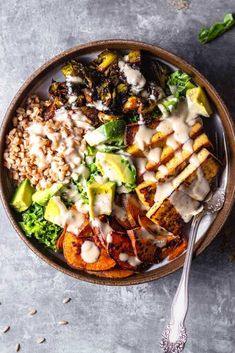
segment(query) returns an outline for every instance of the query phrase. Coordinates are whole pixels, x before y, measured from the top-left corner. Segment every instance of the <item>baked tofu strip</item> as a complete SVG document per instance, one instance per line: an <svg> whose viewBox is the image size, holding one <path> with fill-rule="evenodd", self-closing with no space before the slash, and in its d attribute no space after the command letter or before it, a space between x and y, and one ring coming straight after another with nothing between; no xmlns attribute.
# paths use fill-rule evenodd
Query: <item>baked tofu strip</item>
<svg viewBox="0 0 235 353"><path fill-rule="evenodd" d="M156 182L150 181L145 181L143 182L137 186L135 190L139 199L148 211L154 204L154 198L156 191Z"/></svg>
<svg viewBox="0 0 235 353"><path fill-rule="evenodd" d="M154 199L156 191L157 183L153 181L144 181L135 188L136 192L139 199L148 211L154 204ZM200 165L205 177L209 183L210 185L213 180L213 178L217 175L219 168L219 164L215 158L212 154L210 154L207 160ZM197 170L195 170L182 184L186 187L190 186L197 176Z"/></svg>
<svg viewBox="0 0 235 353"><path fill-rule="evenodd" d="M218 173L220 167L219 163L211 153L205 149L202 149L197 155L198 159L200 162L200 166L198 167L190 163L178 176L173 179L173 183L174 189L172 193L177 189L178 189L180 185L184 185L186 188L190 186L197 177L197 169L201 167L202 170L207 181L208 181L210 185L214 178ZM146 215L155 223L163 227L174 234L179 234L176 232L180 231L181 227L184 223L181 217L169 200L170 195L164 199L158 200L149 210Z"/></svg>
<svg viewBox="0 0 235 353"><path fill-rule="evenodd" d="M188 163L189 158L193 155L192 154L199 151L203 148L205 148L212 149L212 145L207 136L204 132L203 134L199 135L193 142L193 153L191 152L188 150L182 148L175 153L171 159L166 162L165 165L168 171L168 175L164 175L159 171L157 171L156 175L156 179L159 181L167 179L165 178L167 177L171 177L176 175L182 171Z"/></svg>
<svg viewBox="0 0 235 353"><path fill-rule="evenodd" d="M135 157L144 157L144 151L141 150L138 146L139 145L134 144L135 136L138 132L139 126L138 124L128 124L125 129L125 135L124 137L125 145L128 146L126 150L130 154ZM147 145L146 144L146 149L158 147L164 147L166 144L167 138L173 133L173 129L172 132L166 135L166 134L160 131L156 131L156 133L152 136L151 143ZM195 138L196 138L202 129L203 126L201 121L199 119L192 127L189 133L189 137L194 139Z"/></svg>

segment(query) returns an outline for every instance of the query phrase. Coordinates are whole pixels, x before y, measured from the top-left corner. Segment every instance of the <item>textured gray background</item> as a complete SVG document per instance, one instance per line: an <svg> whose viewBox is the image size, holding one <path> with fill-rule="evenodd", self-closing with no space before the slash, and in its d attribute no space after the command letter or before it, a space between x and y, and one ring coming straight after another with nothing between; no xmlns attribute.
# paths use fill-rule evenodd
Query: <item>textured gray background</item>
<svg viewBox="0 0 235 353"><path fill-rule="evenodd" d="M79 282L55 271L32 254L14 232L2 209L0 221L0 326L11 325L11 331L0 335L0 353L14 352L15 343L21 342L22 352L33 353L151 353L160 352L158 344L172 298L179 280L180 271L154 283L131 287L102 287ZM59 52L76 44L104 38L124 38L141 40L159 45L180 55L201 70L215 86L223 97L233 115L235 111L235 28L219 39L208 45L203 46L197 42L197 33L200 28L222 18L225 13L235 11L235 0L192 0L189 9L178 11L165 0L145 0L124 1L98 0L94 1L82 0L54 0L50 1L34 0L1 0L0 5L0 116L2 117L10 101L24 80L40 65ZM198 258L193 263L190 284L190 309L187 321L189 339L185 352L190 353L231 353L235 351L235 283L234 276L235 262L229 262L228 258L234 251L234 217L230 217L229 223L223 230L220 237ZM26 314L31 307L37 308L38 314L32 318ZM39 336L46 337L46 342L40 345L36 344L34 339ZM71 296L72 300L69 304L63 306L62 301L65 296ZM69 320L69 326L58 326L57 320Z"/></svg>

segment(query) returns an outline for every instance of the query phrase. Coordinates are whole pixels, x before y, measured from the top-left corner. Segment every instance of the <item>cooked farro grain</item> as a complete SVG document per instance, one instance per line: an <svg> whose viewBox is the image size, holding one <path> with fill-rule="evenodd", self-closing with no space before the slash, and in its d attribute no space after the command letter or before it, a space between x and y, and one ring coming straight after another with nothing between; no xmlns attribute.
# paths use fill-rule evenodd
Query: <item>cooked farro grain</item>
<svg viewBox="0 0 235 353"><path fill-rule="evenodd" d="M68 113L68 121L52 119L46 121L43 117L43 109L48 105L48 101L41 100L35 95L28 98L25 110L23 107L17 108L16 115L13 119L13 128L6 137L6 149L4 153L4 166L9 169L10 175L17 185L27 177L37 189L48 187L57 182L68 182L72 172L72 169L77 167L80 163L79 151L83 152L85 149L85 142L82 138L84 133L84 129L76 127L71 118L73 112Z"/></svg>

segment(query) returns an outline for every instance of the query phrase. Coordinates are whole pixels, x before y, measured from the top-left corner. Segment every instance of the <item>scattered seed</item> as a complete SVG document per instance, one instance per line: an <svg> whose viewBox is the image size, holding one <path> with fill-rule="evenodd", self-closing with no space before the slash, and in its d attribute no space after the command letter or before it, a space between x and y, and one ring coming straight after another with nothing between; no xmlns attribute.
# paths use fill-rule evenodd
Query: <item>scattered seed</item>
<svg viewBox="0 0 235 353"><path fill-rule="evenodd" d="M3 330L2 332L5 333L9 331L10 330L10 326L6 326Z"/></svg>
<svg viewBox="0 0 235 353"><path fill-rule="evenodd" d="M18 352L20 351L21 347L22 346L18 343L15 347L15 351Z"/></svg>
<svg viewBox="0 0 235 353"><path fill-rule="evenodd" d="M68 321L62 320L58 321L58 324L61 325L67 325L68 323Z"/></svg>
<svg viewBox="0 0 235 353"><path fill-rule="evenodd" d="M70 302L71 300L72 299L68 297L63 300L63 304L66 304Z"/></svg>
<svg viewBox="0 0 235 353"><path fill-rule="evenodd" d="M46 341L47 340L43 337L39 337L36 339L36 343L40 344Z"/></svg>
<svg viewBox="0 0 235 353"><path fill-rule="evenodd" d="M31 309L28 314L31 316L35 315L37 312L37 310L35 309Z"/></svg>

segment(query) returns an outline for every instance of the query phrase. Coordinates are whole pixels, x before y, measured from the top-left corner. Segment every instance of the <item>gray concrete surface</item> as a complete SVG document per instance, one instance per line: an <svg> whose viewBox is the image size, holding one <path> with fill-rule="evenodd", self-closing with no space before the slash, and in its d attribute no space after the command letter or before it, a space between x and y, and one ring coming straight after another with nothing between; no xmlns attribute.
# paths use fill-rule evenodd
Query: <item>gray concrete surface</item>
<svg viewBox="0 0 235 353"><path fill-rule="evenodd" d="M165 320L169 313L169 307L179 279L180 271L154 283L131 287L116 288L95 286L77 281L57 272L41 261L28 250L12 229L2 208L0 217L0 327L11 326L9 332L0 334L0 353L10 353L15 351L15 345L21 342L21 351L28 353L160 353L158 342ZM63 50L76 44L104 38L132 38L159 45L178 54L200 69L217 88L233 114L235 113L235 28L219 39L208 45L202 46L197 40L197 33L200 28L222 18L226 12L235 12L235 0L191 0L189 9L178 11L166 1L150 0L113 1L109 0L50 0L1 0L0 6L0 116L2 117L10 101L24 80L39 66L48 59ZM235 282L234 278L235 262L228 262L228 256L235 253L234 214L217 240L198 258L193 263L190 284L190 309L187 321L189 338L185 353L235 353ZM30 318L27 314L31 307L38 309L38 314ZM69 326L58 326L57 320L69 320ZM46 338L46 343L36 344L35 339L40 336ZM71 296L72 301L66 305L62 304L63 297Z"/></svg>

